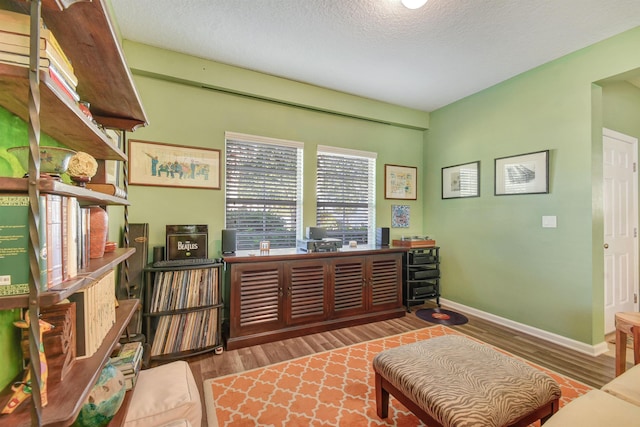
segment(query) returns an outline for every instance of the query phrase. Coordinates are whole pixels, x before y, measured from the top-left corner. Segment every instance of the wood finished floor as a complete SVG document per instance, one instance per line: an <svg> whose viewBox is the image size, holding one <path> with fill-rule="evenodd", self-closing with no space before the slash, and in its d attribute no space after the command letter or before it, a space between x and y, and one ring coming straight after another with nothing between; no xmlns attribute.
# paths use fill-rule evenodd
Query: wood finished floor
<svg viewBox="0 0 640 427"><path fill-rule="evenodd" d="M244 371L303 356L426 327L434 325L415 316L415 311L422 306L412 307L412 312L401 318L378 322L309 335L291 339L224 352L219 355L209 354L193 357L188 360L199 388L203 405L203 427L207 426L206 414L204 408L203 382L208 379ZM596 388L600 387L614 378L614 358L607 355L592 357L488 321L464 313L469 319L469 323L450 327L540 365ZM428 301L423 307L427 308L435 306Z"/></svg>

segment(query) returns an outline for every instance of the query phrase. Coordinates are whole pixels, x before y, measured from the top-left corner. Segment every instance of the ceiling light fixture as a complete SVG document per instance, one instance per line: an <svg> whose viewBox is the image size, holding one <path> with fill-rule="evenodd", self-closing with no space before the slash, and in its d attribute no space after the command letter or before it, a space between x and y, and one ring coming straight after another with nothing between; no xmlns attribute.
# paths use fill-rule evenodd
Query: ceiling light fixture
<svg viewBox="0 0 640 427"><path fill-rule="evenodd" d="M402 3L406 8L411 9L417 9L425 5L427 1L428 0L401 0Z"/></svg>

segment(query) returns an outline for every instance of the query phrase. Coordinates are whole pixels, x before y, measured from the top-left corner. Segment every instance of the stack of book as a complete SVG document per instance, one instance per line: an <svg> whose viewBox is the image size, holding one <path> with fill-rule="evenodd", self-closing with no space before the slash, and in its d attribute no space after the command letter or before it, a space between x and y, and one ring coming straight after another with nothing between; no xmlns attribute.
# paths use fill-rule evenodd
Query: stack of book
<svg viewBox="0 0 640 427"><path fill-rule="evenodd" d="M110 359L111 364L121 371L125 378L126 390L132 389L135 385L142 362L143 354L143 347L141 342L130 342L124 344L116 356Z"/></svg>
<svg viewBox="0 0 640 427"><path fill-rule="evenodd" d="M0 63L9 64L28 68L30 59L30 16L6 10L0 10ZM61 48L52 32L41 24L40 35L40 68L48 73L50 79L62 93L75 102L79 102L80 98L76 91L78 81L71 62Z"/></svg>
<svg viewBox="0 0 640 427"><path fill-rule="evenodd" d="M115 272L111 270L89 286L69 296L69 300L76 303L76 357L80 359L92 356L102 344L104 339L113 326L116 320L115 301Z"/></svg>

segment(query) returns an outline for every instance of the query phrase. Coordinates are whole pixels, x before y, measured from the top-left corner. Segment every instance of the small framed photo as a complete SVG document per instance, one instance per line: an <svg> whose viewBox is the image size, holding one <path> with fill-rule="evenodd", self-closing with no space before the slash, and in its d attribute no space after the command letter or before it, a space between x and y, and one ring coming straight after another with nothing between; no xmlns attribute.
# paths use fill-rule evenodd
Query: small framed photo
<svg viewBox="0 0 640 427"><path fill-rule="evenodd" d="M220 189L220 149L208 149L136 140L129 140L129 183L133 185L159 186L189 188Z"/></svg>
<svg viewBox="0 0 640 427"><path fill-rule="evenodd" d="M392 205L392 228L408 228L410 225L410 206L406 205Z"/></svg>
<svg viewBox="0 0 640 427"><path fill-rule="evenodd" d="M385 164L385 199L416 200L417 198L417 167L404 166Z"/></svg>
<svg viewBox="0 0 640 427"><path fill-rule="evenodd" d="M544 193L549 193L549 150L542 151L495 159L495 195L537 194Z"/></svg>
<svg viewBox="0 0 640 427"><path fill-rule="evenodd" d="M469 163L451 166L442 168L442 199L462 198L471 197L479 197L480 193L479 177L480 165L480 161L476 161Z"/></svg>

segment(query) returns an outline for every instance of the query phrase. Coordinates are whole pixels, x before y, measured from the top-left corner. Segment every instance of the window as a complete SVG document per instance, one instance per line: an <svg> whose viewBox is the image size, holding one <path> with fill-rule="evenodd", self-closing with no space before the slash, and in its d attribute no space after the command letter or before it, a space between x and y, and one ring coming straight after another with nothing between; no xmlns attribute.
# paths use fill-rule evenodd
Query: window
<svg viewBox="0 0 640 427"><path fill-rule="evenodd" d="M296 237L302 235L302 143L227 132L225 136L226 140L226 229L236 229L237 249L242 250L259 249L259 241L268 240L271 248L296 248Z"/></svg>
<svg viewBox="0 0 640 427"><path fill-rule="evenodd" d="M327 237L339 238L346 244L353 239L360 244L375 244L375 177L376 153L356 151L324 146L318 146L317 182L317 211L316 226L327 229Z"/></svg>

